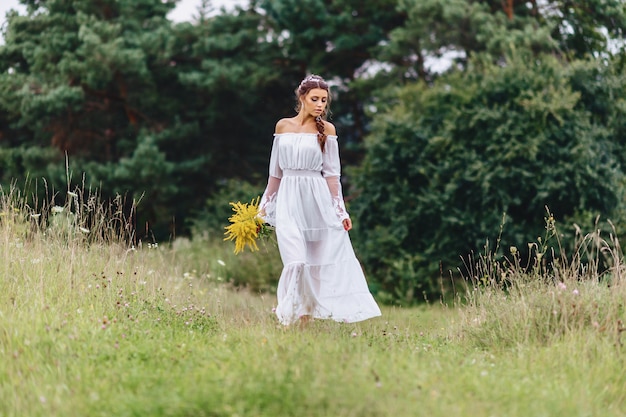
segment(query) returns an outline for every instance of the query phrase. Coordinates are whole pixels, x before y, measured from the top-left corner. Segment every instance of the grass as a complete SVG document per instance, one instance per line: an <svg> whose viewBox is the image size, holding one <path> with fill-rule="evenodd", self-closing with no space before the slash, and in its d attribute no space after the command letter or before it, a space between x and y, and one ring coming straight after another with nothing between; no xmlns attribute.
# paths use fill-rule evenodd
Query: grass
<svg viewBox="0 0 626 417"><path fill-rule="evenodd" d="M6 195L0 204L0 416L532 416L623 416L626 412L626 375L623 371L625 354L621 339L626 285L616 274L621 264L614 265L613 279L579 279L573 269L557 283L546 279L548 270L528 271L509 263L476 272L485 282L471 281L461 303L404 308L383 307L383 317L355 324L315 321L305 328L280 326L273 314L274 294L234 288L225 282L225 274L233 270L232 246L213 238L203 241L210 249L203 264L192 242L131 247L119 239L90 238L104 235L93 224L78 224L78 215L56 227L50 210L35 218L33 210ZM76 233L77 227L89 228L89 233ZM260 262L268 257L257 253Z"/></svg>

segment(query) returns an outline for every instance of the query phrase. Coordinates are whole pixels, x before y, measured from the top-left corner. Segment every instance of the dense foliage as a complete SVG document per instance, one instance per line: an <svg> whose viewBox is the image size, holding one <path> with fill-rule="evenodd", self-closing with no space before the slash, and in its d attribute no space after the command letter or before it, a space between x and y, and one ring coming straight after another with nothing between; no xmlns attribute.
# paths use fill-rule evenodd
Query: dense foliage
<svg viewBox="0 0 626 417"><path fill-rule="evenodd" d="M618 221L622 218L626 130L624 82L626 11L622 0L547 1L497 0L251 0L245 7L216 11L204 0L193 22L175 24L166 18L176 0L20 0L29 7L27 16L10 13L3 29L4 44L0 46L0 184L28 184L28 194L52 200L56 191L79 186L98 188L105 199L124 194L129 204L137 204L137 237L153 236L160 240L203 227L219 228L230 199L249 198L263 189L274 122L293 113L293 89L306 73L320 73L332 82L334 97L332 119L341 135L343 164L348 166L345 188L355 223L354 243L380 299L412 301L439 292L432 278L456 266L459 257L482 248L486 239L495 240L505 213L502 244L523 247L540 232L546 204L560 220L590 222L598 215Z"/></svg>
<svg viewBox="0 0 626 417"><path fill-rule="evenodd" d="M564 37L553 37L558 24L533 32L537 21L536 14L510 18L501 13L492 13L487 4L456 1L445 7L437 2L414 2L406 28L396 30L395 48L411 39L420 41L429 32L428 46L434 54L442 48L462 50L457 66L439 77L419 77L396 89L386 89L377 96L373 130L366 143L367 156L355 176L358 193L351 208L358 221L355 241L360 254L376 280L380 297L409 302L439 293L440 281L463 265L461 258L484 250L493 251L500 236L500 248L519 247L523 253L542 231L547 206L560 220L592 227L596 216L613 220L622 231L625 174L624 169L625 76L619 52L613 56L595 41L582 45ZM603 54L603 59L576 59L585 53ZM624 6L616 13L623 31ZM424 24L434 17L444 26ZM578 44L579 50L571 51L570 43Z"/></svg>
<svg viewBox="0 0 626 417"><path fill-rule="evenodd" d="M430 278L439 276L441 260L444 273L460 264L459 256L481 249L489 237L494 245L505 214L506 222L502 231L501 247L519 246L521 251L541 233L546 206L561 219L582 222L599 214L616 218L620 213L626 176L622 167L624 144L616 127L626 115L622 97L604 114L607 124L594 115L594 107L624 96L624 76L613 72L611 66L600 68L582 62L565 67L551 56L530 58L522 55L509 58L503 67L488 63L442 77L430 88L419 82L398 90L394 105L379 116L367 144L368 153L357 179L360 193L352 207L359 224L356 241L364 260L385 290L392 292L393 296L410 299L424 291L430 294L436 291ZM602 79L602 90L592 87Z"/></svg>
<svg viewBox="0 0 626 417"><path fill-rule="evenodd" d="M71 169L80 181L80 173L86 173L87 184L100 187L106 195L132 193L135 200L141 199L139 224L156 225L160 239L166 237L165 228L176 219L179 227L192 210L200 208L221 178L250 177L265 163L268 142L274 119L291 104L290 89L299 75L285 79L275 65L279 52L273 39L260 43L264 17L251 9L199 19L195 24L173 24L164 17L174 4L155 0L144 0L139 8L134 0L104 2L55 0L29 3L31 16L10 16L5 36L6 44L0 50L3 138L0 158L5 161L0 171L3 182L29 174L32 178L45 177L59 190L65 186L64 154L68 155Z"/></svg>

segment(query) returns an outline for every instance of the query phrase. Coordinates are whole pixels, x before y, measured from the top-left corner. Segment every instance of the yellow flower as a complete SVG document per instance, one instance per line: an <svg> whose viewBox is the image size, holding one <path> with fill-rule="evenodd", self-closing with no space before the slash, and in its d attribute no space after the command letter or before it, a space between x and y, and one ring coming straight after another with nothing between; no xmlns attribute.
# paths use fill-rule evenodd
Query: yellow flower
<svg viewBox="0 0 626 417"><path fill-rule="evenodd" d="M229 202L235 213L228 219L231 223L229 226L225 227L226 231L224 240L235 240L235 255L244 250L246 245L253 251L259 250L256 241L264 223L263 219L259 217L259 196L248 204L239 202L235 203Z"/></svg>

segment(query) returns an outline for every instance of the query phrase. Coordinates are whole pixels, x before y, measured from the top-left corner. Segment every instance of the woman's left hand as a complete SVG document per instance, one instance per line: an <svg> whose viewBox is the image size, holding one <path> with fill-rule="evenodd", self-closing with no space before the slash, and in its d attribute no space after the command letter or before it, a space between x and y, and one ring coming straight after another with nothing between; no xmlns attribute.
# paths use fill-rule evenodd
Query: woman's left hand
<svg viewBox="0 0 626 417"><path fill-rule="evenodd" d="M345 231L348 231L352 229L352 223L350 218L347 218L342 221Z"/></svg>

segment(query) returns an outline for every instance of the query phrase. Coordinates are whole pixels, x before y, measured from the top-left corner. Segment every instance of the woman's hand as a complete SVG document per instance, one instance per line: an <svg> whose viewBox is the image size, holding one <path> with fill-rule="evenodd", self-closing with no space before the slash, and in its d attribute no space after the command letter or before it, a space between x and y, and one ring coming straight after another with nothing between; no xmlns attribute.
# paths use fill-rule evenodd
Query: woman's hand
<svg viewBox="0 0 626 417"><path fill-rule="evenodd" d="M342 221L345 231L348 231L352 229L352 223L350 218L347 218Z"/></svg>

